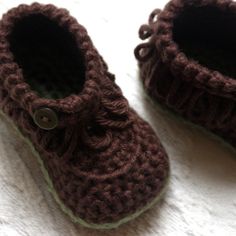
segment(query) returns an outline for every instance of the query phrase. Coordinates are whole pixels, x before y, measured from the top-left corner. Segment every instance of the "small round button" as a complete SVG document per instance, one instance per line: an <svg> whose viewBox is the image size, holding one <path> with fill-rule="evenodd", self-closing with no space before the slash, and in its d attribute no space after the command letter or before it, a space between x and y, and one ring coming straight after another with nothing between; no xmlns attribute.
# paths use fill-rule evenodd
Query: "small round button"
<svg viewBox="0 0 236 236"><path fill-rule="evenodd" d="M52 109L48 108L42 108L40 109L35 111L33 118L36 125L42 129L47 130L51 130L55 128L58 124L58 118L56 114Z"/></svg>

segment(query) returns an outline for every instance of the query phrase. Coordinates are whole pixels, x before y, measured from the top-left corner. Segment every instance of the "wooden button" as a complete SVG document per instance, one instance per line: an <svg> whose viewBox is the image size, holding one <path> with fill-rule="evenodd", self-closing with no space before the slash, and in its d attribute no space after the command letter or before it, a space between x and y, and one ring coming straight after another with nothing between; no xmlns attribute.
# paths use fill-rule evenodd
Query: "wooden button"
<svg viewBox="0 0 236 236"><path fill-rule="evenodd" d="M52 109L48 108L42 108L40 109L35 111L33 118L36 125L42 129L47 130L51 130L57 127L58 123L58 118L56 114Z"/></svg>

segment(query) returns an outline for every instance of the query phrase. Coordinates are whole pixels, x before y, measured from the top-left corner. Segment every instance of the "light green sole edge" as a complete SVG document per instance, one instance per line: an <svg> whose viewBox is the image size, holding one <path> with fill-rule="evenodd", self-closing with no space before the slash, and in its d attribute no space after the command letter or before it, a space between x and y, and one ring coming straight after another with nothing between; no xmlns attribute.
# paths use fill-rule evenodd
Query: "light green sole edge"
<svg viewBox="0 0 236 236"><path fill-rule="evenodd" d="M144 95L150 103L157 107L157 108L165 113L170 117L185 124L194 128L195 129L199 130L203 133L209 136L211 139L219 141L221 144L223 146L227 148L232 152L235 154L236 154L236 149L229 143L224 140L224 139L210 131L205 128L186 119L181 116L177 113L173 111L169 108L163 104L159 103L153 98L149 96L149 95L143 86L143 83L141 86Z"/></svg>
<svg viewBox="0 0 236 236"><path fill-rule="evenodd" d="M71 210L64 205L58 196L51 180L42 160L41 160L40 156L29 139L22 135L20 131L11 119L5 114L1 111L0 110L0 115L2 115L13 127L19 135L21 138L23 140L29 145L32 151L37 158L37 160L39 163L45 180L48 186L48 190L52 195L57 203L60 207L64 213L68 215L74 223L78 223L85 227L89 228L98 229L111 229L116 228L123 224L128 222L134 219L150 208L158 202L162 197L166 191L169 180L170 173L169 173L167 178L166 178L164 186L156 198L140 210L114 223L97 224L89 223L80 218L75 216Z"/></svg>

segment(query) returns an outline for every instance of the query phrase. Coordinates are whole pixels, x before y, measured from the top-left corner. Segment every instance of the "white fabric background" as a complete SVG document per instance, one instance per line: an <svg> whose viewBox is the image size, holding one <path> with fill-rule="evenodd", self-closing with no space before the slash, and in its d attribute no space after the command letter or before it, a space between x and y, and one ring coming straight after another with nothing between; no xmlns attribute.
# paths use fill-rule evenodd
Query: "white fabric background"
<svg viewBox="0 0 236 236"><path fill-rule="evenodd" d="M142 23L146 23L149 13L155 8L161 8L166 4L167 0L121 0L117 1L105 0L75 0L61 1L51 0L55 5L67 8L87 29L96 46L109 65L111 72L116 73L117 81L130 103L142 117L149 121L160 137L169 155L172 170L170 183L166 194L162 201L151 210L144 214L136 220L115 230L102 232L86 229L78 225L74 225L61 211L48 192L47 188L35 157L28 146L18 137L13 129L5 119L0 116L0 236L71 236L75 235L88 236L177 236L231 236L236 235L236 162L235 153L231 150L201 131L173 118L152 104L143 94L138 78L138 69L133 53L134 47L140 42L137 35L138 28ZM3 13L12 7L23 2L16 0L0 0L0 12ZM30 3L30 0L24 0L24 3ZM42 3L49 3L43 0Z"/></svg>

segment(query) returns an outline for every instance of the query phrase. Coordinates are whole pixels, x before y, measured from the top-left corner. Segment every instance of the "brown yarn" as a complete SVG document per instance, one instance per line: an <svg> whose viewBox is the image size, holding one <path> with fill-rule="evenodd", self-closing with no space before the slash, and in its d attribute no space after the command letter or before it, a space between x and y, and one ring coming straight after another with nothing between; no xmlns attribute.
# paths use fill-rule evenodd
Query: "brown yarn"
<svg viewBox="0 0 236 236"><path fill-rule="evenodd" d="M140 72L144 85L151 97L155 98L159 102L166 105L186 118L209 129L222 137L234 146L236 145L235 133L235 90L236 92L235 45L236 35L233 30L236 25L236 3L230 0L172 0L166 6L163 11L155 10L151 15L149 19L149 24L141 27L139 34L141 39L145 39L149 38L148 42L140 45L135 49L135 55L139 62ZM152 20L158 18L156 22Z"/></svg>
<svg viewBox="0 0 236 236"><path fill-rule="evenodd" d="M107 69L107 65L94 47L84 27L68 14L66 10L57 8L52 5L42 5L35 3L31 5L22 5L12 9L4 15L0 23L0 105L4 112L10 116L25 136L31 140L41 157L57 192L60 198L67 208L71 209L75 216L92 223L108 223L116 221L139 210L158 195L163 187L166 178L168 174L168 160L165 152L154 132L129 106L120 89L114 82L115 77ZM48 131L40 129L33 121L33 113L43 107L52 109L57 114L59 121L58 125L55 129ZM39 93L50 95L50 91L59 90L66 94L65 87L69 88L70 94L56 99L41 97ZM58 52L52 48L57 44L62 48L55 58L44 50L45 45L56 54ZM46 32L47 37L41 36L50 24L55 25ZM61 34L62 40L57 34L55 38L50 33L54 28L56 33ZM67 63L66 60L75 60L77 67L68 67L75 62ZM24 35L27 31L35 30L33 34ZM68 44L63 48L62 38ZM31 50L24 50L28 45ZM37 21L37 26L32 23ZM27 30L22 30L28 25ZM74 45L70 51L70 45ZM72 87L70 83L75 83Z"/></svg>

